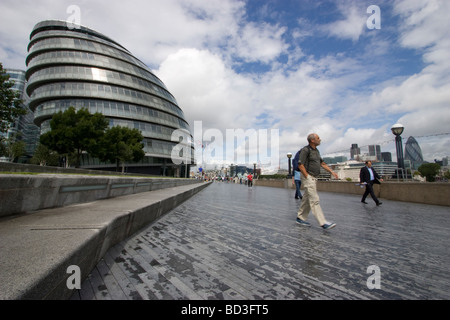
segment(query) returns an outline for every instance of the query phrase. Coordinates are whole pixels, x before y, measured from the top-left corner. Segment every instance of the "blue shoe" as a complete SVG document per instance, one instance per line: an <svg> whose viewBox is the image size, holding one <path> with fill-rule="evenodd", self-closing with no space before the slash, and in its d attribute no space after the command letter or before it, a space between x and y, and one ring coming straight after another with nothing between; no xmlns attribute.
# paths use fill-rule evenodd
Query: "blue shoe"
<svg viewBox="0 0 450 320"><path fill-rule="evenodd" d="M296 221L297 223L303 226L305 226L310 227L311 225L309 222L301 220L302 219L297 218Z"/></svg>
<svg viewBox="0 0 450 320"><path fill-rule="evenodd" d="M326 230L334 228L336 225L335 223L324 223L326 224L322 225L322 228Z"/></svg>

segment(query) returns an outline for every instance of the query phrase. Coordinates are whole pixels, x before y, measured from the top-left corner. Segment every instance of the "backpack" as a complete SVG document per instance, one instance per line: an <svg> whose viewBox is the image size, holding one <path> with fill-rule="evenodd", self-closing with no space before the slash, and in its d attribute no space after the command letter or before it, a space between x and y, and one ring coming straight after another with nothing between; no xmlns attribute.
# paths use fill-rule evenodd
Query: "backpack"
<svg viewBox="0 0 450 320"><path fill-rule="evenodd" d="M299 150L295 155L293 159L292 160L292 166L293 170L298 171L298 164L300 152L302 150Z"/></svg>
<svg viewBox="0 0 450 320"><path fill-rule="evenodd" d="M304 164L306 170L307 169L309 168L309 159L310 149L309 145L306 145L306 146L300 149L296 154L292 161L293 169L294 170L299 171L298 166L299 161L299 157L301 152L304 148L308 148L308 154L307 163Z"/></svg>

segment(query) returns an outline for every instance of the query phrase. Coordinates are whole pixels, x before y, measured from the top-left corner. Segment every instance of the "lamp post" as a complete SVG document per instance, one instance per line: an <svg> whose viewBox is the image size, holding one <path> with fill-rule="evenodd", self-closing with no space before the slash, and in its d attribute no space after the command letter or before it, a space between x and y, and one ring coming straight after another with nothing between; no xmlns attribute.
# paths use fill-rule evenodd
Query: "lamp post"
<svg viewBox="0 0 450 320"><path fill-rule="evenodd" d="M404 130L404 126L400 124L396 123L398 124L393 125L391 129L392 133L397 137L395 138L396 144L396 150L397 156L398 168L402 170L402 174L403 174L404 166L404 162L403 151L401 134L402 134Z"/></svg>
<svg viewBox="0 0 450 320"><path fill-rule="evenodd" d="M287 153L288 163L288 178L292 177L291 176L291 163L292 153Z"/></svg>

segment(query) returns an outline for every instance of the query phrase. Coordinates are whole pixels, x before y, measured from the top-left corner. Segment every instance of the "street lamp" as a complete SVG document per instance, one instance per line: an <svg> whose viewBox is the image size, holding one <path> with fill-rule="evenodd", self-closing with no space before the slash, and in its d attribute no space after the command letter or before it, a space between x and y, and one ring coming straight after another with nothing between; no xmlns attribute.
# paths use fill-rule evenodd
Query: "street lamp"
<svg viewBox="0 0 450 320"><path fill-rule="evenodd" d="M290 160L292 157L292 153L287 153L288 163L288 178L291 177L291 160Z"/></svg>
<svg viewBox="0 0 450 320"><path fill-rule="evenodd" d="M403 151L401 134L402 134L404 130L404 126L400 124L396 123L398 124L393 125L391 129L392 133L397 137L395 138L396 144L396 148L397 156L398 168L402 169L402 173L404 169L404 162Z"/></svg>

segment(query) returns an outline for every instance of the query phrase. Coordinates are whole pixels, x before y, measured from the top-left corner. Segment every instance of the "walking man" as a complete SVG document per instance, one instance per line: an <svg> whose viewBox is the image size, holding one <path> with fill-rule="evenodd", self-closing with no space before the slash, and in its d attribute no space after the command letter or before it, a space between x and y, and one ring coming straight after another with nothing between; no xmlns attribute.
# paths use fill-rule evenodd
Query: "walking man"
<svg viewBox="0 0 450 320"><path fill-rule="evenodd" d="M298 169L303 176L304 193L302 202L298 212L296 222L301 225L306 226L312 225L306 221L310 211L312 211L320 226L324 229L329 229L333 228L337 225L334 223L327 222L322 211L316 185L318 176L319 176L321 167L328 171L338 180L338 175L328 167L321 157L318 149L317 148L320 144L321 140L317 134L313 133L313 134L308 135L307 139L309 144L300 150Z"/></svg>
<svg viewBox="0 0 450 320"><path fill-rule="evenodd" d="M373 184L380 184L380 181L383 181L372 167L372 163L371 161L367 161L365 162L366 166L362 167L360 171L360 182L361 184L365 183L366 187L366 189L361 200L362 203L367 204L366 199L366 197L370 194L372 198L375 202L377 206L381 205L382 204L377 198L374 192L373 188Z"/></svg>

